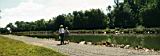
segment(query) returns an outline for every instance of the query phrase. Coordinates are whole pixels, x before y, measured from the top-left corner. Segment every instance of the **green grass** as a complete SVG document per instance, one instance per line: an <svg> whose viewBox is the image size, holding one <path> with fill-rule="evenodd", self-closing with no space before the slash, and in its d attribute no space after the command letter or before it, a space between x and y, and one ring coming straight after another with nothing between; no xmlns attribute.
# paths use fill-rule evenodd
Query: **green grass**
<svg viewBox="0 0 160 56"><path fill-rule="evenodd" d="M128 44L135 47L136 46L140 46L151 49L160 50L160 35L154 35L150 34L152 35L148 34L150 35L144 34L133 34L129 35L118 35L112 36L111 41L112 39L112 43L120 44L124 44L128 45Z"/></svg>
<svg viewBox="0 0 160 56"><path fill-rule="evenodd" d="M3 37L0 36L0 56L66 56L62 54L54 51L50 49L42 47L32 45L26 44L23 42L11 39Z"/></svg>
<svg viewBox="0 0 160 56"><path fill-rule="evenodd" d="M105 38L107 37L104 35L71 35L70 37L69 35L69 40L73 42L88 41L89 42L99 42L104 40L104 41L109 38Z"/></svg>
<svg viewBox="0 0 160 56"><path fill-rule="evenodd" d="M118 34L120 35L112 34L100 35L96 35L92 34L88 35L78 34L80 35L70 35L70 37L68 39L72 42L77 42L84 41L96 43L98 42L107 41L114 44L121 44L130 45L134 47L139 46L140 46L151 49L160 50L160 35L158 34ZM55 40L59 40L59 37L55 35L51 36L47 35L46 36L38 35L34 35L30 37L46 38L55 38Z"/></svg>
<svg viewBox="0 0 160 56"><path fill-rule="evenodd" d="M150 34L152 35L148 34L123 34L117 35L111 34L113 35L110 34L108 35L72 35L69 37L70 41L75 42L85 41L89 42L93 42L93 43L97 42L106 41L116 44L121 44L130 45L134 47L136 46L140 46L151 49L160 50L160 35L154 35Z"/></svg>

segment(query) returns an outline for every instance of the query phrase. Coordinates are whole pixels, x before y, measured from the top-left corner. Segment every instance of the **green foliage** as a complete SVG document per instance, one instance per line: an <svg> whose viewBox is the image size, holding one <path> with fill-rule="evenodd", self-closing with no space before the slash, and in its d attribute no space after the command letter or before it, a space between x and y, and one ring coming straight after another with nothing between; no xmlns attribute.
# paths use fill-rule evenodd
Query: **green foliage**
<svg viewBox="0 0 160 56"><path fill-rule="evenodd" d="M60 15L56 17L54 24L55 30L58 30L60 25L64 25L65 23L65 19L64 15Z"/></svg>
<svg viewBox="0 0 160 56"><path fill-rule="evenodd" d="M35 31L42 31L47 30L47 26L48 22L47 22L43 19L39 20L38 20L34 22L28 22L20 21L16 21L15 24L17 27L15 27L17 32L22 31L32 31L30 30Z"/></svg>
<svg viewBox="0 0 160 56"><path fill-rule="evenodd" d="M78 12L76 11L73 12L74 17L73 22L72 26L73 24L73 29L102 29L106 28L107 24L106 20L107 21L106 19L108 18L104 16L106 15L99 9L91 9L90 11L86 10L85 12L81 11Z"/></svg>
<svg viewBox="0 0 160 56"><path fill-rule="evenodd" d="M120 2L119 0L114 0L115 5L112 7L115 9L111 10L112 6L109 6L105 9L107 9L109 13L106 15L105 16L104 12L99 9L93 9L82 11L74 11L70 13L66 14L59 15L48 21L45 21L45 19L38 20L34 22L27 22L19 21L15 22L15 27L14 24L10 23L6 26L6 28L8 27L12 29L10 30L14 32L27 31L54 31L58 30L60 24L62 24L66 27L70 27L68 28L72 30L85 29L89 30L88 29L92 30L95 29L99 29L112 28L110 29L119 28L126 28L124 29L131 28L136 28L136 26L140 26L141 25L147 28L149 28L156 27L154 28L160 27L160 22L159 24L160 18L160 1L158 0L124 0L124 2Z"/></svg>
<svg viewBox="0 0 160 56"><path fill-rule="evenodd" d="M159 13L160 15L159 11L160 11L159 7L160 7L158 4L160 4L159 0L124 0L124 2L122 3L118 3L120 4L116 3L119 1L118 0L114 0L117 2L115 2L116 6L112 12L108 14L108 15L110 19L110 27L113 28L117 27L120 28L133 28L139 25L142 25L146 27L160 27L159 22L160 20L158 19L159 17Z"/></svg>
<svg viewBox="0 0 160 56"><path fill-rule="evenodd" d="M157 35L153 35L151 36L149 35L145 37L142 42L142 46L149 48L152 48L160 50L160 44L159 46L160 41L160 37L157 37Z"/></svg>
<svg viewBox="0 0 160 56"><path fill-rule="evenodd" d="M142 12L143 24L145 27L150 27L148 28L155 27L160 27L160 18L159 20L160 16L159 17L160 13L160 8L159 10L157 6L156 8L146 9L146 10ZM158 6L159 6L159 5L158 4Z"/></svg>
<svg viewBox="0 0 160 56"><path fill-rule="evenodd" d="M0 36L0 54L1 52L0 56L66 56L62 54L61 54L50 49L49 49L42 47L30 45L23 43L23 42L10 39L3 37Z"/></svg>
<svg viewBox="0 0 160 56"><path fill-rule="evenodd" d="M144 34L144 30L145 28L144 27L140 25L141 26L137 26L137 27L133 29L133 32L139 34Z"/></svg>
<svg viewBox="0 0 160 56"><path fill-rule="evenodd" d="M6 27L6 28L8 27L12 29L10 30L14 32L33 31L54 31L58 30L58 29L60 25L64 25L64 27L69 27L69 29L105 29L107 27L108 23L109 23L108 18L100 9L90 9L92 10L80 11L74 11L72 14L70 13L66 15L65 14L59 15L51 20L47 21L46 21L43 19L38 20L34 22L28 22L20 21L16 21L15 24L17 26L15 26L11 23L9 23Z"/></svg>
<svg viewBox="0 0 160 56"><path fill-rule="evenodd" d="M122 44L134 46L138 46L142 44L141 43L142 39L141 38L146 36L133 35L113 35L111 39L112 41L112 43L118 44Z"/></svg>
<svg viewBox="0 0 160 56"><path fill-rule="evenodd" d="M9 32L6 28L0 28L0 34L5 34Z"/></svg>
<svg viewBox="0 0 160 56"><path fill-rule="evenodd" d="M16 27L11 23L7 24L5 28L8 29L6 28L10 28L10 31L14 31L12 32L16 31Z"/></svg>

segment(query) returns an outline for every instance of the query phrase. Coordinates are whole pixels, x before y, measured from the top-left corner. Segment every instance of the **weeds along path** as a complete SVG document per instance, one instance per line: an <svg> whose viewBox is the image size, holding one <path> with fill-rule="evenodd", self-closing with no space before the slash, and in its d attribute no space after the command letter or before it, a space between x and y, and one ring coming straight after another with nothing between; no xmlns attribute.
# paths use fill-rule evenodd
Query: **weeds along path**
<svg viewBox="0 0 160 56"><path fill-rule="evenodd" d="M56 41L52 39L43 39L28 37L24 36L8 35L2 35L2 36L17 40L19 40L29 44L41 46L48 48L54 49L54 50L58 52L63 53L70 56L113 56L111 55L115 56L113 55L120 56L129 56L134 55L132 56L137 55L143 55L141 56L149 55L151 56L154 55L152 56L156 55L160 55L160 53L156 52L148 52L136 50L129 49L125 49L112 47L99 46L91 45L81 45L76 43L72 43L65 45L57 46L58 43L59 45L59 41Z"/></svg>

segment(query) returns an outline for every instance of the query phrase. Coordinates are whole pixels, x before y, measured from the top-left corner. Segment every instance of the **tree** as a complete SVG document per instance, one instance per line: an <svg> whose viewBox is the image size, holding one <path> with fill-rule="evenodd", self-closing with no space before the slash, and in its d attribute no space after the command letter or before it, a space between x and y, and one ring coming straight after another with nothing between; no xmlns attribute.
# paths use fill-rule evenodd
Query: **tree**
<svg viewBox="0 0 160 56"><path fill-rule="evenodd" d="M113 19L115 20L111 20L114 22L114 27L119 28L132 28L136 26L136 22L135 21L133 17L132 19L132 15L130 11L130 8L127 7L129 6L123 3L120 3L119 6L119 8L114 8L116 9L112 12L113 14Z"/></svg>
<svg viewBox="0 0 160 56"><path fill-rule="evenodd" d="M80 19L81 19L79 13L77 11L73 11L74 19L73 19L73 24L72 24L73 26L72 27L73 29L78 29L78 28L81 28L82 25L81 25ZM80 25L81 25L81 26Z"/></svg>
<svg viewBox="0 0 160 56"><path fill-rule="evenodd" d="M29 22L27 23L23 21L16 21L15 24L17 27L17 31L29 31L29 27L30 28L28 24L29 24Z"/></svg>
<svg viewBox="0 0 160 56"><path fill-rule="evenodd" d="M159 4L160 6L159 2L160 4L159 0L155 0L154 2L150 2L146 8L141 12L141 14L143 21L143 26L151 28L149 27L160 27L160 18L159 20L160 16L159 17L160 13L160 9Z"/></svg>
<svg viewBox="0 0 160 56"><path fill-rule="evenodd" d="M73 28L76 29L103 29L107 27L106 19L107 19L109 18L105 17L105 14L99 9L93 9L89 10L84 11L86 12L80 11L74 11L73 13L74 17L73 22Z"/></svg>
<svg viewBox="0 0 160 56"><path fill-rule="evenodd" d="M58 15L55 20L54 25L54 32L56 29L57 31L60 25L65 25L65 19L64 15Z"/></svg>
<svg viewBox="0 0 160 56"><path fill-rule="evenodd" d="M11 23L10 23L6 25L5 29L10 28L11 32L16 32L17 31L15 26Z"/></svg>
<svg viewBox="0 0 160 56"><path fill-rule="evenodd" d="M36 27L38 31L45 31L46 29L46 23L44 19L41 19L36 21L35 20L35 24L38 26Z"/></svg>
<svg viewBox="0 0 160 56"><path fill-rule="evenodd" d="M0 28L0 34L6 33L10 32L5 28Z"/></svg>
<svg viewBox="0 0 160 56"><path fill-rule="evenodd" d="M110 13L112 7L109 5L107 8L107 9Z"/></svg>
<svg viewBox="0 0 160 56"><path fill-rule="evenodd" d="M54 17L51 21L51 18L48 22L47 26L47 30L50 30L48 31L53 30L54 30L54 19L55 19Z"/></svg>
<svg viewBox="0 0 160 56"><path fill-rule="evenodd" d="M90 13L88 17L89 19L88 20L90 25L87 25L91 27L88 29L102 29L106 28L105 18L106 20L105 15L100 9L93 9L90 11L91 15Z"/></svg>
<svg viewBox="0 0 160 56"><path fill-rule="evenodd" d="M111 8L110 4L107 9L109 12L107 15L109 19L108 22L109 20L109 28L114 28L114 20L112 16L113 15L111 11L112 6Z"/></svg>
<svg viewBox="0 0 160 56"><path fill-rule="evenodd" d="M68 27L70 28L68 29L72 29L72 25L74 17L71 13L68 13L65 17L65 26Z"/></svg>
<svg viewBox="0 0 160 56"><path fill-rule="evenodd" d="M114 2L116 5L116 7L119 7L119 0L114 0Z"/></svg>
<svg viewBox="0 0 160 56"><path fill-rule="evenodd" d="M135 28L137 26L142 25L146 27L160 27L159 19L160 17L160 0L123 0L125 1L120 3L119 0L114 0L114 2L116 6L113 6L114 9L112 11L111 8L113 7L109 6L105 9L109 11L110 12L106 15L105 16L104 12L99 9L93 9L82 11L74 11L71 13L59 15L58 16L53 18L48 21L46 21L43 19L32 22L28 22L20 21L15 22L16 27L11 23L10 23L5 27L9 27L13 30L11 31L43 31L54 30L52 31L58 30L58 29L61 24L70 28L71 29L76 29L74 30L81 29L105 29L106 27L115 28Z"/></svg>

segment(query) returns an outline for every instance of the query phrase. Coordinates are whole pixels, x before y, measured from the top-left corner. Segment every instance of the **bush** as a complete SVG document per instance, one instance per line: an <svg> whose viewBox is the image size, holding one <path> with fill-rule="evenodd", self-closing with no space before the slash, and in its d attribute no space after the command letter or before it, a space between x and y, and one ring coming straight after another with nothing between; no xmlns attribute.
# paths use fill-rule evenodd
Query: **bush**
<svg viewBox="0 0 160 56"><path fill-rule="evenodd" d="M117 44L123 44L127 45L136 46L141 45L142 37L144 37L140 35L126 34L124 35L113 35L111 39L112 41L112 43Z"/></svg>
<svg viewBox="0 0 160 56"><path fill-rule="evenodd" d="M5 28L0 28L0 34L8 34L10 32Z"/></svg>

